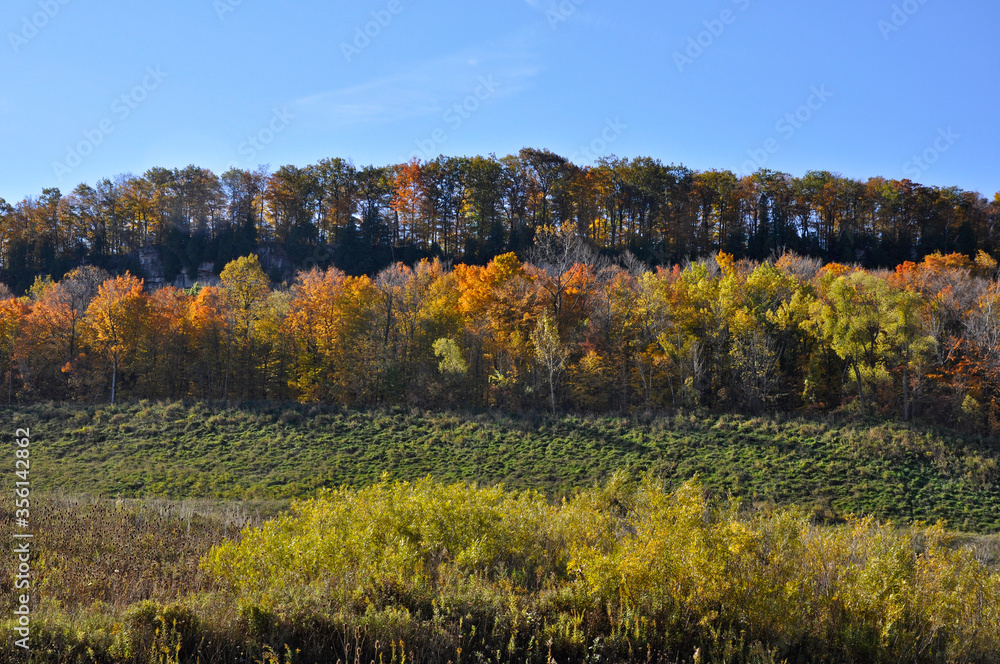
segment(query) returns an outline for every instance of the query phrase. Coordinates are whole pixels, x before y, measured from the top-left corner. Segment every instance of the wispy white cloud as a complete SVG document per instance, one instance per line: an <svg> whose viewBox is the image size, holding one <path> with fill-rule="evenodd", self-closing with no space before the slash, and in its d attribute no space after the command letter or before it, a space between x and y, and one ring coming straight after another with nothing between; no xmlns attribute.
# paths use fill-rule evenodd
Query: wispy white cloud
<svg viewBox="0 0 1000 664"><path fill-rule="evenodd" d="M564 22L572 20L588 24L595 24L595 18L586 6L587 0L523 0L526 4L534 10L544 15L550 27L554 28Z"/></svg>
<svg viewBox="0 0 1000 664"><path fill-rule="evenodd" d="M487 51L466 52L418 64L406 71L360 84L306 96L292 102L297 112L305 119L319 119L332 126L346 127L360 125L379 126L413 118L438 115L474 91L483 77L490 77L498 84L494 99L516 94L528 87L542 68L519 46Z"/></svg>

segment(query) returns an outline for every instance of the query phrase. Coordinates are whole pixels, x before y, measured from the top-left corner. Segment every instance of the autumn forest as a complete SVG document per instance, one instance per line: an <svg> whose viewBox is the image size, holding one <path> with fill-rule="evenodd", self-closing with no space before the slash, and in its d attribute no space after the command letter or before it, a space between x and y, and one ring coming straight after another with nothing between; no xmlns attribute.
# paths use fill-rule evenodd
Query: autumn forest
<svg viewBox="0 0 1000 664"><path fill-rule="evenodd" d="M819 171L797 178L764 170L742 179L727 171L694 172L648 159L607 159L583 169L548 151L525 149L517 156L457 158L357 169L340 158L274 172L230 170L221 176L193 167L80 185L65 197L56 188L0 210L0 260L10 288L0 303L0 359L7 401L154 399L296 400L360 406L408 403L428 407L490 407L598 412L711 407L754 413L850 406L865 414L924 419L981 432L1000 425L1000 362L996 249L999 208L976 194L877 178L862 183ZM166 283L209 262L220 277L185 288L144 283L140 251L158 256Z"/></svg>

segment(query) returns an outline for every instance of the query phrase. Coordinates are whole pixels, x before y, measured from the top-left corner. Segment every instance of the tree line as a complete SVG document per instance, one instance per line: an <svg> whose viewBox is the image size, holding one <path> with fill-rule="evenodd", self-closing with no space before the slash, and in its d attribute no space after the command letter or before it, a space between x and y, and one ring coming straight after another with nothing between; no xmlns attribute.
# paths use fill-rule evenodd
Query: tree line
<svg viewBox="0 0 1000 664"><path fill-rule="evenodd" d="M423 259L411 267L397 262L373 276L352 276L335 267L301 270L292 283L274 288L255 254L234 260L222 270L219 286L169 287L147 292L142 280L128 273L115 277L92 265L74 269L58 281L39 277L23 297L0 293L0 371L9 404L57 400L97 401L123 399L286 400L356 406L374 405L591 412L709 408L755 413L849 408L869 416L923 419L980 432L995 431L1000 423L1000 288L997 262L983 251L973 260L961 254L931 254L918 263L907 261L892 270L870 270L787 253L773 261L740 260L727 253L653 270L629 253L619 260L604 258L575 233L540 232L526 262L507 252L481 266Z"/></svg>
<svg viewBox="0 0 1000 664"><path fill-rule="evenodd" d="M741 177L728 170L698 171L648 158L602 158L595 166L579 166L549 151L527 148L508 156L445 157L386 166L357 167L342 158L325 159L302 168L286 164L276 171L231 169L220 175L196 166L179 169L152 168L142 176L127 174L77 186L67 195L52 187L12 205L0 199L0 277L17 294L25 293L39 274L58 278L84 263L142 276L138 253L151 248L161 256L168 283L184 270L195 275L200 264L211 263L217 275L229 261L266 246L280 252L292 269L338 267L350 275L373 274L399 260L411 264L425 257L481 265L506 252L526 254L540 228L574 228L590 244L609 257L629 252L650 265L664 265L723 251L740 258L767 259L786 251L869 267L889 267L933 253L958 252L973 257L979 249L995 255L1000 247L1000 193L991 202L978 193L876 177L863 182L820 170L798 177L767 170Z"/></svg>

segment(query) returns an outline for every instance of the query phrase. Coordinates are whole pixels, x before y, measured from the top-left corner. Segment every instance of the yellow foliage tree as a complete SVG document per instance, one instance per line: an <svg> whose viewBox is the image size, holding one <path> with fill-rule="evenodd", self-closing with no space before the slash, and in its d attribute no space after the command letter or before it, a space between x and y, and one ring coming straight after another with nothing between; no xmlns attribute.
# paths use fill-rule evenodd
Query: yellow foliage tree
<svg viewBox="0 0 1000 664"><path fill-rule="evenodd" d="M108 280L101 285L96 296L87 308L86 317L93 345L98 347L111 364L111 404L116 401L119 370L122 362L130 357L137 349L145 319L145 311L147 299L143 291L143 281L127 273L123 276Z"/></svg>

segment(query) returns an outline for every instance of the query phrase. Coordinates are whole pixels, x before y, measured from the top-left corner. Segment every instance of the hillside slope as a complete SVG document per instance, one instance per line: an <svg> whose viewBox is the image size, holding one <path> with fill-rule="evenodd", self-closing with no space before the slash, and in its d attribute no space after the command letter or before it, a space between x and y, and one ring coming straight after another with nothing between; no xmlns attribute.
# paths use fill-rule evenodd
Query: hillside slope
<svg viewBox="0 0 1000 664"><path fill-rule="evenodd" d="M32 479L35 492L139 497L284 499L309 495L316 487L372 484L384 473L395 480L430 476L447 481L465 480L518 488L536 488L554 497L600 481L621 468L635 475L648 471L675 484L696 475L717 496L733 495L753 501L799 505L827 519L861 512L896 521L945 519L952 528L984 532L1000 532L1000 446L950 433L891 423L869 427L865 424L797 418L751 418L686 414L656 418L594 418L435 413L412 411L352 411L277 404L239 407L144 403L119 406L40 405L3 412L3 420L32 429Z"/></svg>

